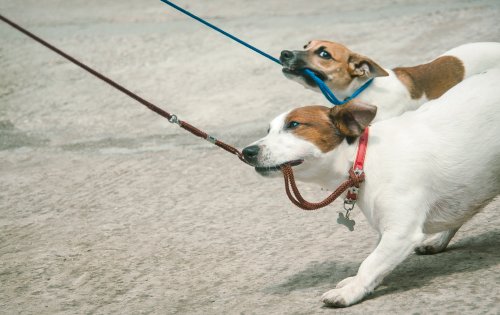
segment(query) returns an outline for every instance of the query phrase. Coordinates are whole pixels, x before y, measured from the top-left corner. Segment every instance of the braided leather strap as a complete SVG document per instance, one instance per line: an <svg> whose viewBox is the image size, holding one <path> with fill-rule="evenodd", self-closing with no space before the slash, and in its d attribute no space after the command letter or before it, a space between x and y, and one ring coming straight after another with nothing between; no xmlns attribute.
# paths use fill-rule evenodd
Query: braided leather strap
<svg viewBox="0 0 500 315"><path fill-rule="evenodd" d="M330 195L320 202L314 203L306 201L302 196L299 191L295 181L293 171L291 165L285 164L280 167L284 176L285 186L286 193L289 198L295 205L304 210L316 210L324 207L328 205L338 198L338 197L350 187L355 187L359 188L360 183L364 182L364 173L359 175L355 174L354 170L352 169L349 170L349 178L344 182Z"/></svg>
<svg viewBox="0 0 500 315"><path fill-rule="evenodd" d="M202 138L208 141L230 153L235 155L242 161L248 164L244 159L242 154L239 150L232 146L214 138L203 131L184 121L178 120L176 116L164 110L127 89L106 76L83 63L71 56L15 23L1 15L0 14L0 19L11 26L63 57L103 81L130 97L171 122L177 124L181 127L194 135Z"/></svg>

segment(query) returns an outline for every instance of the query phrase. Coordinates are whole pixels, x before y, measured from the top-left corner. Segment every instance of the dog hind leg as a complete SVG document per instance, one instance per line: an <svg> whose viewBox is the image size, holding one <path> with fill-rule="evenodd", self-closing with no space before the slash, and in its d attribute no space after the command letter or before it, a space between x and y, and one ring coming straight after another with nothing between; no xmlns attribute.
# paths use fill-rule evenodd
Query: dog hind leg
<svg viewBox="0 0 500 315"><path fill-rule="evenodd" d="M452 229L438 233L432 234L428 236L422 243L422 244L415 248L415 252L420 255L427 255L439 253L445 250L450 241L459 229L460 228L455 228L457 229Z"/></svg>

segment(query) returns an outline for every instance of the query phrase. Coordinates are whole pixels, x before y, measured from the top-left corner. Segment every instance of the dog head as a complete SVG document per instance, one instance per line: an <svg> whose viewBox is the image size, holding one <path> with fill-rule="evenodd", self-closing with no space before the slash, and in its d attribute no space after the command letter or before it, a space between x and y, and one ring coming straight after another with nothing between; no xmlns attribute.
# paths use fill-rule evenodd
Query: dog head
<svg viewBox="0 0 500 315"><path fill-rule="evenodd" d="M338 43L319 40L312 40L304 46L304 50L296 50L292 51L286 50L282 51L280 57L283 67L282 71L286 77L300 83L308 88L317 89L315 82L303 73L303 69L309 69L315 73L318 77L326 83L329 88L339 91L348 88L352 81L358 79L367 79L382 76L388 76L387 72L371 59L353 52L343 45Z"/></svg>
<svg viewBox="0 0 500 315"><path fill-rule="evenodd" d="M321 172L321 159L332 152L344 141L351 143L362 133L375 116L377 107L354 100L345 105L331 108L320 106L309 106L297 108L279 115L270 124L267 136L251 144L243 150L245 160L255 167L257 172L265 176L279 175L280 165L287 162L300 160L304 161L301 166L296 167L296 176L301 179L306 180Z"/></svg>

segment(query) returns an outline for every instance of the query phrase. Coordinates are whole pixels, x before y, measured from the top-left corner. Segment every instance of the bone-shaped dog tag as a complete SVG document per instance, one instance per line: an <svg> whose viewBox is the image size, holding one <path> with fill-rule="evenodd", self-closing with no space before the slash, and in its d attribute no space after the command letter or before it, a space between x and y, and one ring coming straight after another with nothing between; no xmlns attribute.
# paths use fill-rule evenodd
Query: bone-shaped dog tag
<svg viewBox="0 0 500 315"><path fill-rule="evenodd" d="M345 226L351 231L355 230L354 229L355 221L351 219L350 219L348 215L344 216L345 215L341 212L339 212L339 216L337 219L337 223Z"/></svg>

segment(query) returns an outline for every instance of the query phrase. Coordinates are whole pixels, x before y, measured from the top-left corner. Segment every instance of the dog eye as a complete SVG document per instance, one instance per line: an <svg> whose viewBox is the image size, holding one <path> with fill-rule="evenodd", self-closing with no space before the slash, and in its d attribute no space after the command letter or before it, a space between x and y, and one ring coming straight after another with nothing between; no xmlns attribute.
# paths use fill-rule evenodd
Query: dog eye
<svg viewBox="0 0 500 315"><path fill-rule="evenodd" d="M327 51L323 50L322 50L318 52L318 56L324 59L332 59L332 56Z"/></svg>
<svg viewBox="0 0 500 315"><path fill-rule="evenodd" d="M300 124L300 123L296 121L292 121L288 123L286 127L288 129L293 129L299 126Z"/></svg>

